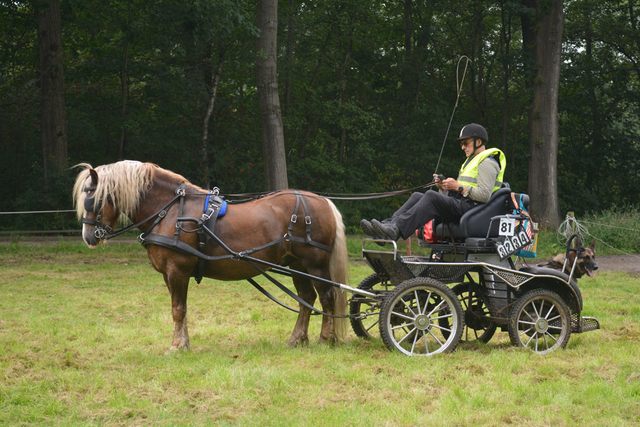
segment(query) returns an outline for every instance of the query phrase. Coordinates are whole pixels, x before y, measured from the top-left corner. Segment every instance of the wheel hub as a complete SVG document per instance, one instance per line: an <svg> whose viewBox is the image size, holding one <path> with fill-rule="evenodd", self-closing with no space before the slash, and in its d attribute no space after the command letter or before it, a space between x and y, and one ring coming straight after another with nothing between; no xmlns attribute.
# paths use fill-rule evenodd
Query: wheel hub
<svg viewBox="0 0 640 427"><path fill-rule="evenodd" d="M429 317L425 315L420 315L415 318L415 324L418 329L423 331L429 329L431 325L431 322Z"/></svg>
<svg viewBox="0 0 640 427"><path fill-rule="evenodd" d="M535 328L538 333L543 333L547 331L548 327L548 322L546 319L540 318L535 322Z"/></svg>

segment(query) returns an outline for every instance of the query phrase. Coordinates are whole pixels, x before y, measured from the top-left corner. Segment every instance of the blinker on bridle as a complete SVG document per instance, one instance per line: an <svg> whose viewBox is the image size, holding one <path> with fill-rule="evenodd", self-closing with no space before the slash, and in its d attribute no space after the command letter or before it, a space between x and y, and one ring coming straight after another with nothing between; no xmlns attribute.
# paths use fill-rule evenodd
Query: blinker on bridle
<svg viewBox="0 0 640 427"><path fill-rule="evenodd" d="M113 228L101 222L100 223L101 215L97 215L96 219L94 220L86 218L82 218L81 222L84 224L92 225L96 227L94 231L94 236L99 240L104 240L109 235L113 233ZM95 213L100 211L102 207L102 202L100 201L96 202L95 195L87 196L84 201L84 207L86 211ZM95 191L97 187L95 186L83 188L83 192L89 193L91 191ZM108 195L106 200L110 203L113 203L110 195Z"/></svg>

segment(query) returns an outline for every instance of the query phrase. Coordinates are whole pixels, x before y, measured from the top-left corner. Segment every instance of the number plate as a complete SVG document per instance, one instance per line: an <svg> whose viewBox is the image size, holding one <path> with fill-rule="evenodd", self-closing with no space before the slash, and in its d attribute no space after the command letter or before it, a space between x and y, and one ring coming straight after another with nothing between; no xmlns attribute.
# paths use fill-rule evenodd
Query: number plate
<svg viewBox="0 0 640 427"><path fill-rule="evenodd" d="M517 252L531 243L530 239L522 227L520 226L515 228L512 236L505 236L503 242L496 242L495 245L496 249L501 260L502 260L512 255Z"/></svg>
<svg viewBox="0 0 640 427"><path fill-rule="evenodd" d="M516 221L515 218L502 218L500 219L499 228L499 235L502 236L510 236L508 237L514 236L515 229L516 225Z"/></svg>

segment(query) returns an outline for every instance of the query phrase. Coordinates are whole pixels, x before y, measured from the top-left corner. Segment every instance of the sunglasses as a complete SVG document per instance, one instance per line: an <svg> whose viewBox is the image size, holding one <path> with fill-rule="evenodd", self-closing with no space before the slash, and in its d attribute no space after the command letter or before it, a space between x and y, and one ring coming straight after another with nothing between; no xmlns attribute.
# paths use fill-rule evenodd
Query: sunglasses
<svg viewBox="0 0 640 427"><path fill-rule="evenodd" d="M462 147L465 147L473 143L473 139L469 139L465 141L461 141L460 143Z"/></svg>

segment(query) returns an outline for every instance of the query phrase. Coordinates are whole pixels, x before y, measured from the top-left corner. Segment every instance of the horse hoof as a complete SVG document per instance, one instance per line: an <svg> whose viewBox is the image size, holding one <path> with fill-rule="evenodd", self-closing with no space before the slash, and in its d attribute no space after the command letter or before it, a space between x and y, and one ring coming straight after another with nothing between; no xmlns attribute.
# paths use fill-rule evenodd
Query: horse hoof
<svg viewBox="0 0 640 427"><path fill-rule="evenodd" d="M172 345L165 353L165 355L167 355L175 353L181 351L188 351L190 350L190 346L188 345L184 346L180 346Z"/></svg>
<svg viewBox="0 0 640 427"><path fill-rule="evenodd" d="M338 336L332 335L327 338L320 337L319 341L319 344L326 344L330 346L334 346L334 345L338 344L339 341L337 337Z"/></svg>
<svg viewBox="0 0 640 427"><path fill-rule="evenodd" d="M287 345L292 348L296 348L299 344L302 347L307 347L309 346L309 342L308 338L304 338L302 337L297 339L291 338Z"/></svg>

